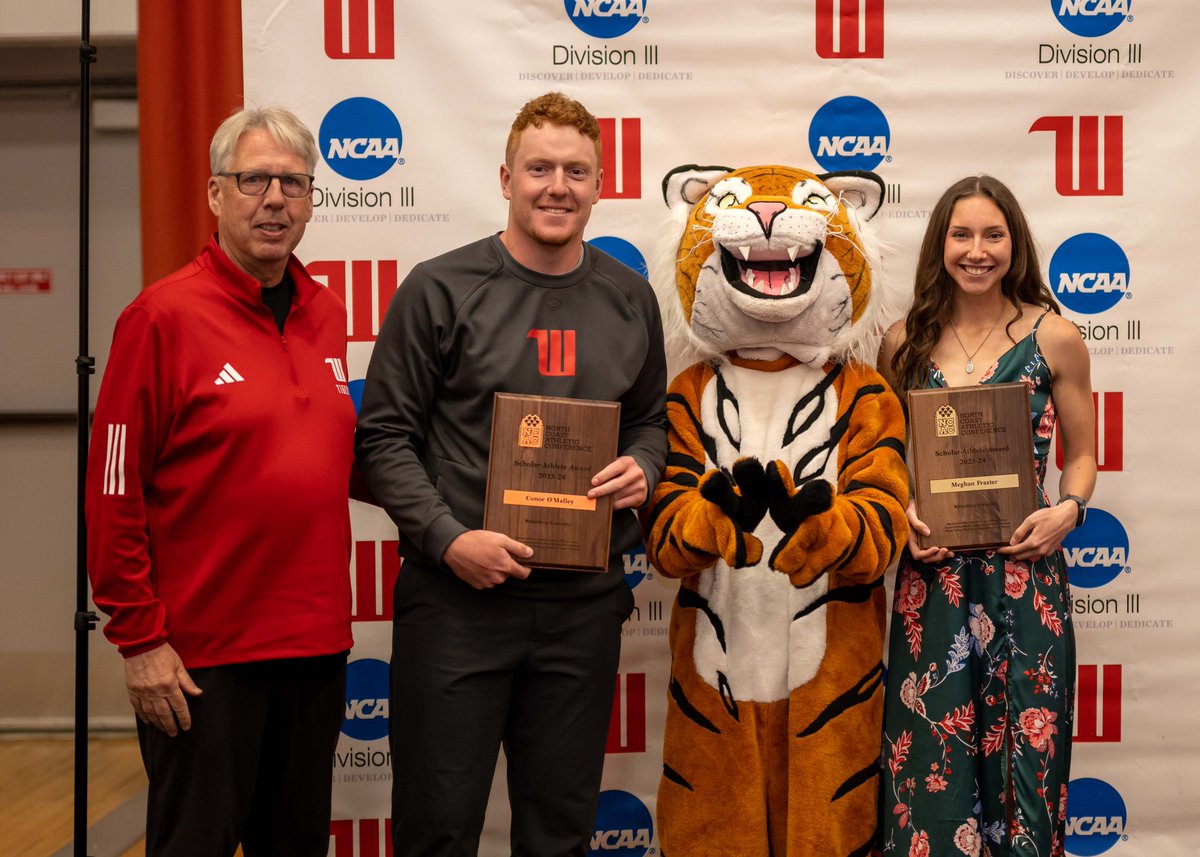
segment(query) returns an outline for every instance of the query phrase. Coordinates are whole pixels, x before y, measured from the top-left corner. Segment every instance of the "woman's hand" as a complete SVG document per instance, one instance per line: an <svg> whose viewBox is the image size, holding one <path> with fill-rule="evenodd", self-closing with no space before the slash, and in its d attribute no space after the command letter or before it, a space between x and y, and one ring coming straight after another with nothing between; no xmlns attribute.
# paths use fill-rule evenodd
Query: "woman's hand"
<svg viewBox="0 0 1200 857"><path fill-rule="evenodd" d="M1040 509L1028 516L1014 532L1009 546L998 549L999 553L1010 556L1015 559L1035 561L1055 552L1059 549L1065 536L1074 529L1078 513L1078 506L1072 501L1061 503L1057 506Z"/></svg>
<svg viewBox="0 0 1200 857"><path fill-rule="evenodd" d="M951 550L940 547L921 548L917 540L917 534L930 535L930 528L917 517L915 501L910 499L906 510L906 514L909 524L908 547L910 553L913 558L924 563L937 563L955 555Z"/></svg>

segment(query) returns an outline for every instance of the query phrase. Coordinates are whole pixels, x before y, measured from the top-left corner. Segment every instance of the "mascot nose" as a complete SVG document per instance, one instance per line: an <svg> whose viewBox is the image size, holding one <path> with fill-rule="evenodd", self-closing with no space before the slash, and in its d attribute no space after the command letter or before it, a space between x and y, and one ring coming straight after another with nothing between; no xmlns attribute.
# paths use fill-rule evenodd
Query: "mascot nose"
<svg viewBox="0 0 1200 857"><path fill-rule="evenodd" d="M787 210L788 206L781 202L765 201L763 202L754 202L747 205L747 208L757 216L760 221L765 235L769 238L771 231L771 225L775 217L782 212Z"/></svg>

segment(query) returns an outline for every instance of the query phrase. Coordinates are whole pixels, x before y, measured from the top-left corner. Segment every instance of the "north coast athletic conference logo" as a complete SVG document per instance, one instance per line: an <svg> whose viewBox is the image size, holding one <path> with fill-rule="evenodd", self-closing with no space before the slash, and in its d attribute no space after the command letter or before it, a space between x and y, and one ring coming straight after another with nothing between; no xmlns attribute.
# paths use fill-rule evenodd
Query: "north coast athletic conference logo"
<svg viewBox="0 0 1200 857"><path fill-rule="evenodd" d="M875 59L884 57L884 0L816 0L815 9L815 49L818 56L828 59Z"/></svg>
<svg viewBox="0 0 1200 857"><path fill-rule="evenodd" d="M607 39L622 36L629 32L638 24L646 20L646 10L649 0L564 0L564 8L572 23L581 31L587 35L596 38Z"/></svg>
<svg viewBox="0 0 1200 857"><path fill-rule="evenodd" d="M859 170L874 170L881 162L890 161L890 126L882 110L869 100L856 96L841 96L824 104L814 115L809 127L809 145L815 159L826 171Z"/></svg>
<svg viewBox="0 0 1200 857"><path fill-rule="evenodd" d="M954 408L948 404L939 407L935 413L935 425L937 437L954 437L958 435L958 421L957 414Z"/></svg>
<svg viewBox="0 0 1200 857"><path fill-rule="evenodd" d="M1130 288L1130 264L1125 252L1113 239L1098 233L1081 233L1065 240L1053 253L1049 266L1051 286L1057 299L1071 311L1086 314L1097 314L1112 308L1123 299L1133 297Z"/></svg>
<svg viewBox="0 0 1200 857"><path fill-rule="evenodd" d="M1062 196L1123 196L1123 115L1102 116L1043 116L1034 121L1028 133L1047 131L1054 135L1055 181L1056 192Z"/></svg>
<svg viewBox="0 0 1200 857"><path fill-rule="evenodd" d="M323 159L337 174L351 180L364 181L380 177L396 164L404 162L400 155L402 143L402 130L397 117L387 106L377 100L365 97L352 97L339 102L328 111L320 126L318 138Z"/></svg>
<svg viewBox="0 0 1200 857"><path fill-rule="evenodd" d="M374 659L358 659L347 664L346 685L346 706L342 732L351 738L362 741L373 741L387 737L389 722L389 663Z"/></svg>
<svg viewBox="0 0 1200 857"><path fill-rule="evenodd" d="M1133 0L1049 0L1052 11L1062 26L1070 32L1080 37L1089 38L1107 35L1112 32L1126 20L1132 20L1131 9Z"/></svg>
<svg viewBox="0 0 1200 857"><path fill-rule="evenodd" d="M395 59L394 0L324 0L324 46L326 55L334 60Z"/></svg>
<svg viewBox="0 0 1200 857"><path fill-rule="evenodd" d="M1120 574L1131 570L1129 565L1130 545L1126 530L1115 516L1101 509L1089 508L1084 525L1070 532L1063 541L1062 546L1068 568L1068 579L1073 587L1096 588L1110 583Z"/></svg>
<svg viewBox="0 0 1200 857"><path fill-rule="evenodd" d="M518 446L524 448L538 449L542 448L544 441L544 422L538 414L527 414L521 420L518 430Z"/></svg>
<svg viewBox="0 0 1200 857"><path fill-rule="evenodd" d="M1065 847L1067 852L1078 857L1094 857L1107 851L1119 841L1127 839L1126 829L1128 818L1125 803L1119 792L1107 782L1092 777L1071 780L1068 789Z"/></svg>
<svg viewBox="0 0 1200 857"><path fill-rule="evenodd" d="M589 855L612 855L616 857L645 857L651 847L653 838L653 823L651 815L644 803L628 792L617 790L609 790L600 793L596 818L596 825L590 844Z"/></svg>

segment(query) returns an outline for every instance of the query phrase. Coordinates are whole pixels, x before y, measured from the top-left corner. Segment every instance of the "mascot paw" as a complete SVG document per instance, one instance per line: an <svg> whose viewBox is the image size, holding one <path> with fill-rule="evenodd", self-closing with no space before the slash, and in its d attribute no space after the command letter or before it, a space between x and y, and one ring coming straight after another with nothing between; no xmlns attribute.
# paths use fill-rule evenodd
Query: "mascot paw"
<svg viewBox="0 0 1200 857"><path fill-rule="evenodd" d="M733 466L731 474L723 470L712 470L703 477L700 484L700 495L718 507L744 532L752 532L766 515L768 508L768 480L762 464L756 458L741 458Z"/></svg>
<svg viewBox="0 0 1200 857"><path fill-rule="evenodd" d="M833 504L834 490L832 485L824 479L813 479L803 484L799 490L795 488L791 472L782 462L775 461L765 471L769 511L772 519L782 532L786 534L795 532L806 519L829 510Z"/></svg>

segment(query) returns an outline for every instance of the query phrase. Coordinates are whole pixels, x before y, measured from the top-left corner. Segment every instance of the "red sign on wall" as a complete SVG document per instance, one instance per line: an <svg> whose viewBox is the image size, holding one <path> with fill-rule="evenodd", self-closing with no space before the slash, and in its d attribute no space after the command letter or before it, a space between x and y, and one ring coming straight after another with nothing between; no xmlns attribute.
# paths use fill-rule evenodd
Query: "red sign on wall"
<svg viewBox="0 0 1200 857"><path fill-rule="evenodd" d="M50 269L38 268L0 268L0 295L15 294L41 294L50 292L52 278Z"/></svg>

